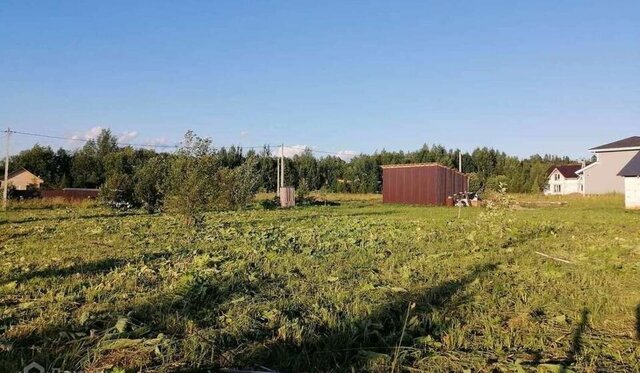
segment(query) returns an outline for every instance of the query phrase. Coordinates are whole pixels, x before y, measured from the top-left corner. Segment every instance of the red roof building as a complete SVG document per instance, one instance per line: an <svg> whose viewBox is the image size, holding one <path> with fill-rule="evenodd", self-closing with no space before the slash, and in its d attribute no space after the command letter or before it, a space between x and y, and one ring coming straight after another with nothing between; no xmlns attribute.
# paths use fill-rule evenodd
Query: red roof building
<svg viewBox="0 0 640 373"><path fill-rule="evenodd" d="M571 165L555 165L550 167L547 173L548 175L548 181L544 193L547 195L563 195L583 192L583 185L581 177L575 173L583 167L578 164L573 164Z"/></svg>
<svg viewBox="0 0 640 373"><path fill-rule="evenodd" d="M573 164L571 165L556 165L552 166L548 169L547 174L549 175L555 171L553 170L557 170L565 179L578 179L578 175L575 173L583 167L579 164Z"/></svg>

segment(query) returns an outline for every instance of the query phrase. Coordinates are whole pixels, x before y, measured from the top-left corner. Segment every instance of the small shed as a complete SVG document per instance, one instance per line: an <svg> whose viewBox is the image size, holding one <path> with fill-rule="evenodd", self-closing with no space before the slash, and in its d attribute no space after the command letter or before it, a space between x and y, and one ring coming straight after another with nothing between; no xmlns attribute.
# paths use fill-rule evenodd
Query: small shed
<svg viewBox="0 0 640 373"><path fill-rule="evenodd" d="M423 205L445 205L448 196L468 191L468 181L466 175L456 170L437 163L423 163L421 164L410 164L388 165L382 166L383 174L383 203L389 203Z"/></svg>
<svg viewBox="0 0 640 373"><path fill-rule="evenodd" d="M618 176L624 177L625 195L625 207L628 209L640 209L640 151L619 171Z"/></svg>

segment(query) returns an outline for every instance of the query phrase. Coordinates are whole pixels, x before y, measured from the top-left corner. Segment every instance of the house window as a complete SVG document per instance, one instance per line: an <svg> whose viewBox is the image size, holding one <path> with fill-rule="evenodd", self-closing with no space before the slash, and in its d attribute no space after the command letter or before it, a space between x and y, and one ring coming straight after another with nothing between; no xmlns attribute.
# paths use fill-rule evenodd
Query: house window
<svg viewBox="0 0 640 373"><path fill-rule="evenodd" d="M557 172L554 176L554 180L558 181L559 179L560 181L560 176Z"/></svg>
<svg viewBox="0 0 640 373"><path fill-rule="evenodd" d="M554 192L557 193L561 193L561 185L554 185Z"/></svg>

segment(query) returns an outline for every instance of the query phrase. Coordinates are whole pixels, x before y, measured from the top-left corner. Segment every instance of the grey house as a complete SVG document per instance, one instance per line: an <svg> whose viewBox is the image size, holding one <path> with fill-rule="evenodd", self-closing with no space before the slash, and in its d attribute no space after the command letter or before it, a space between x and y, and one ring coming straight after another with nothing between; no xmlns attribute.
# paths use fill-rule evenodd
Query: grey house
<svg viewBox="0 0 640 373"><path fill-rule="evenodd" d="M640 152L638 152L631 160L618 174L620 176L624 178L625 188L625 205L627 209L640 209Z"/></svg>
<svg viewBox="0 0 640 373"><path fill-rule="evenodd" d="M607 144L588 149L596 155L597 161L577 171L583 186L583 194L588 194L625 193L625 184L624 177L619 176L619 172L640 152L640 136L634 136Z"/></svg>

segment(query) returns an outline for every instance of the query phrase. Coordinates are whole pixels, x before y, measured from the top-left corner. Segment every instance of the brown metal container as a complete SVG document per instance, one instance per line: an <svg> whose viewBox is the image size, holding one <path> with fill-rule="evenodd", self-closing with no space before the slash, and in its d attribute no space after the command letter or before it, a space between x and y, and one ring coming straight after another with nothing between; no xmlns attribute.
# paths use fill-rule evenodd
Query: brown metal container
<svg viewBox="0 0 640 373"><path fill-rule="evenodd" d="M94 199L98 197L99 193L99 189L79 188L66 188L62 190L45 190L41 191L42 198L62 198L66 200L75 200Z"/></svg>
<svg viewBox="0 0 640 373"><path fill-rule="evenodd" d="M389 203L423 205L446 205L448 196L467 191L467 176L455 170L436 163L426 164L407 164L382 166L383 172L383 203Z"/></svg>

